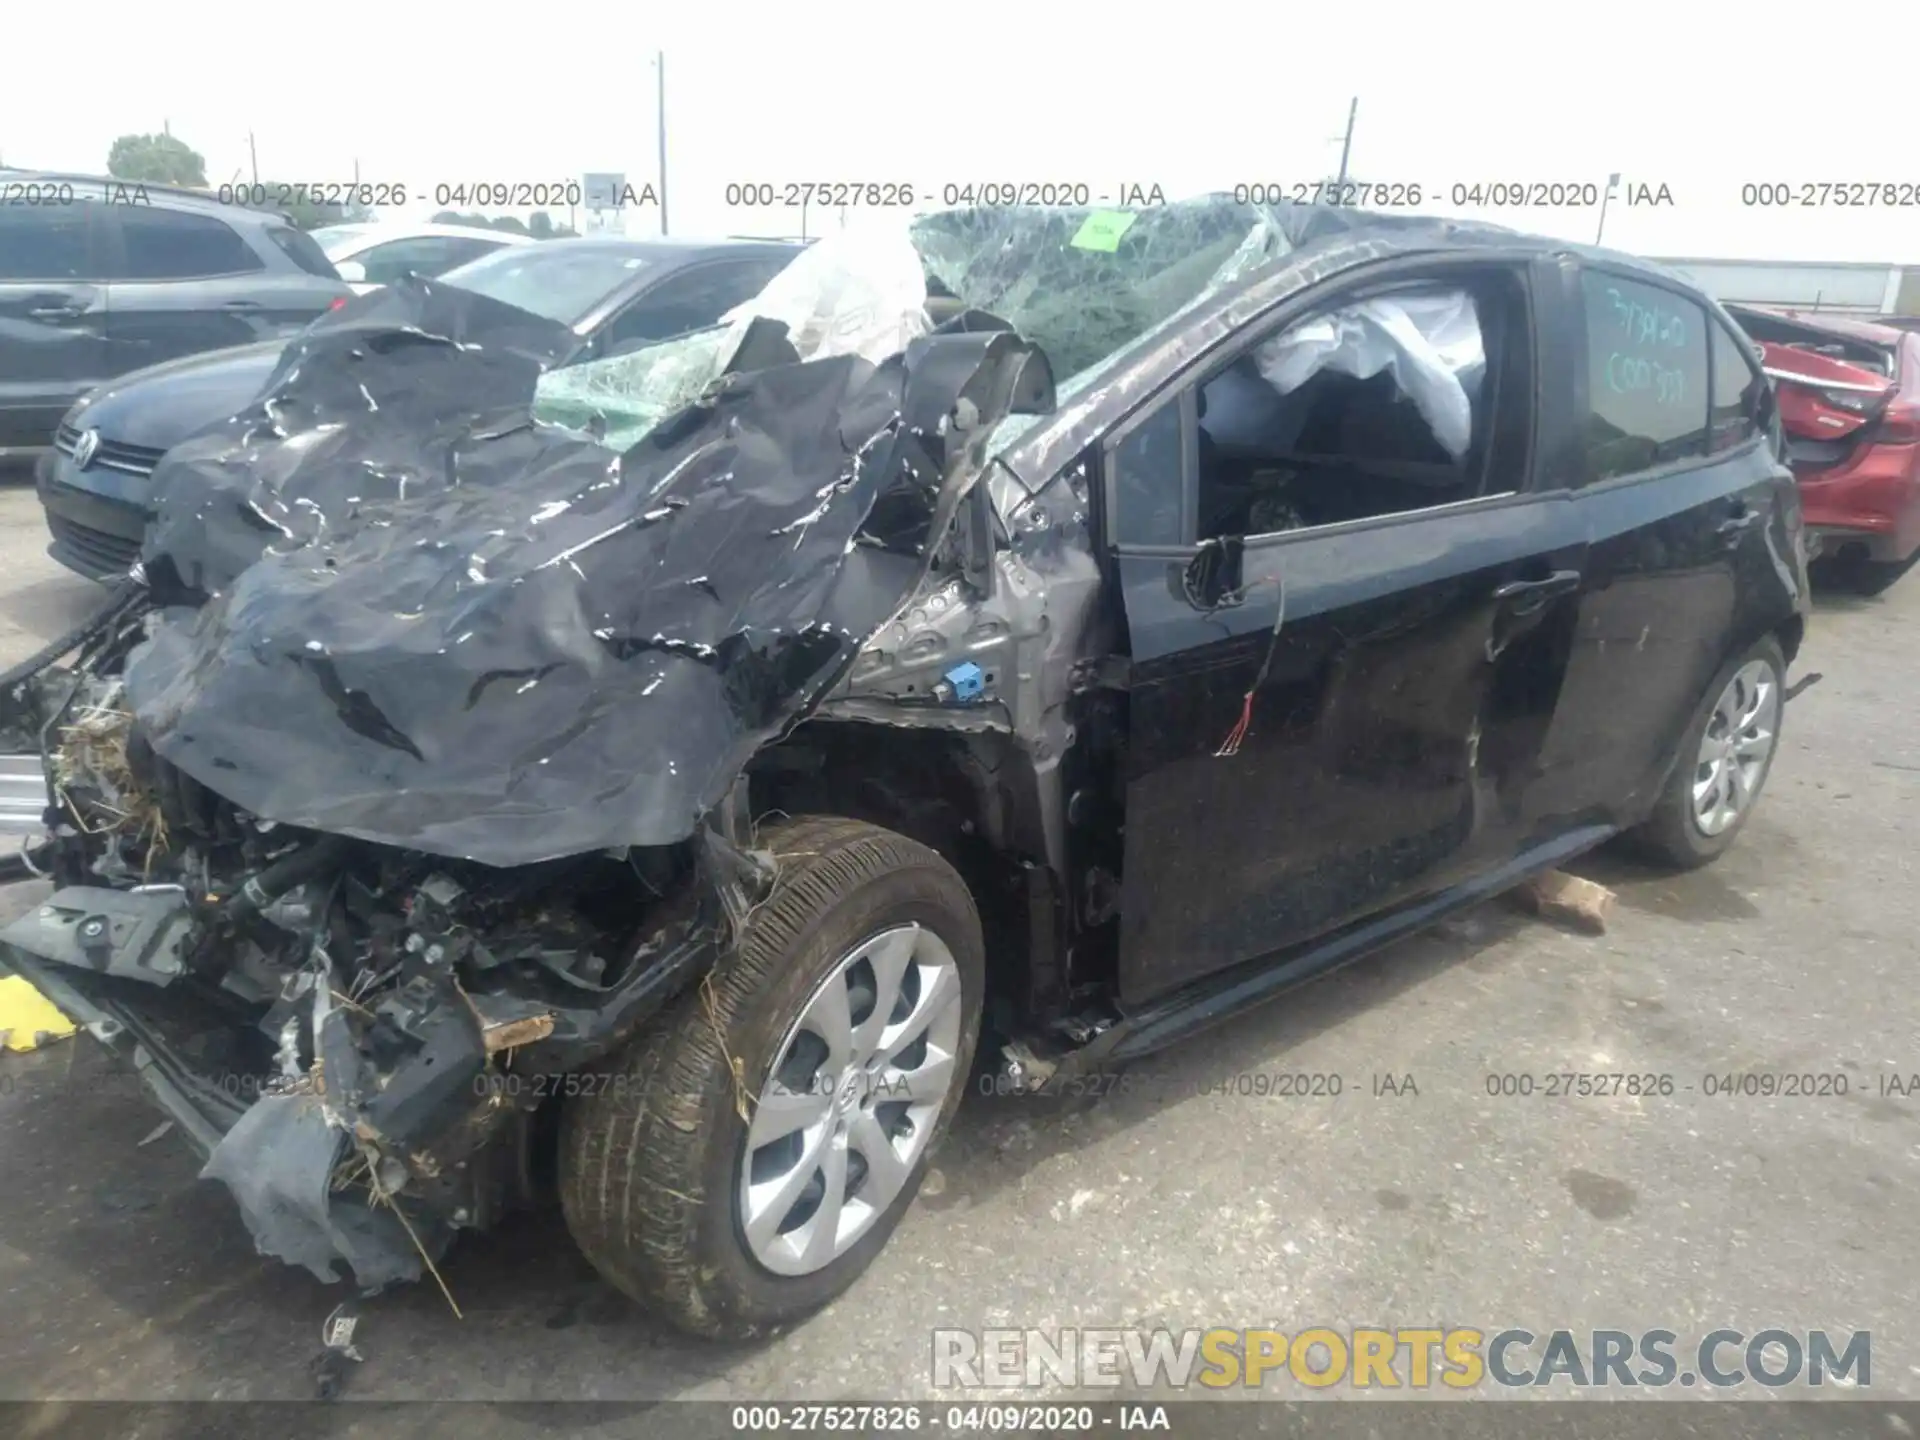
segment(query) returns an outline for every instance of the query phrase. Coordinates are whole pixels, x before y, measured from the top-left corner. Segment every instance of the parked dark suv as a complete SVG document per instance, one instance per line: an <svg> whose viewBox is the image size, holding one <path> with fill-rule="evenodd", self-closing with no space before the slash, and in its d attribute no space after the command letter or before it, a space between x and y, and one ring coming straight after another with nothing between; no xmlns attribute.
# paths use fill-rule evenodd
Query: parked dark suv
<svg viewBox="0 0 1920 1440"><path fill-rule="evenodd" d="M1321 208L1236 205L1223 196L1136 210L964 209L822 239L727 325L556 372L573 330L433 281L398 285L312 327L255 402L162 460L141 571L69 645L76 664L8 676L12 744L49 748L54 836L33 860L58 888L0 933L0 957L139 1071L227 1187L261 1251L367 1287L422 1274L457 1231L488 1226L550 1172L583 1253L613 1283L688 1330L740 1338L786 1326L844 1290L887 1243L987 1050L1005 1087L1055 1089L1179 1039L1618 836L1683 869L1726 852L1760 802L1808 612L1803 527L1768 382L1728 313L1680 277L1628 257L1488 227Z"/></svg>
<svg viewBox="0 0 1920 1440"><path fill-rule="evenodd" d="M82 394L116 375L199 352L291 334L353 294L315 242L280 215L222 204L201 192L79 175L0 170L0 452L35 450L49 445L59 418Z"/></svg>

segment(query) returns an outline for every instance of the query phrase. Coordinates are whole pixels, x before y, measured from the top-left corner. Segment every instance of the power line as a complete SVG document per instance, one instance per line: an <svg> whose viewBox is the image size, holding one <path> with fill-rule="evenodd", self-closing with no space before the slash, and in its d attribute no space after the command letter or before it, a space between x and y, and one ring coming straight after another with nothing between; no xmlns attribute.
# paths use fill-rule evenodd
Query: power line
<svg viewBox="0 0 1920 1440"><path fill-rule="evenodd" d="M1357 112L1357 96L1350 103L1349 115L1342 143L1341 157L1335 192L1336 198L1343 192L1347 181L1349 160Z"/></svg>

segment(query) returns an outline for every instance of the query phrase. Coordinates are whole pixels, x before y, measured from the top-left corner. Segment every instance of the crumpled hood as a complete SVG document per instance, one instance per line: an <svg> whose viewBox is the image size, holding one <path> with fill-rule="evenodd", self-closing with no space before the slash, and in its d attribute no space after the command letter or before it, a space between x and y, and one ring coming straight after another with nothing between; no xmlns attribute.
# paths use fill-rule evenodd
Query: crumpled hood
<svg viewBox="0 0 1920 1440"><path fill-rule="evenodd" d="M990 425L1013 408L1047 409L1053 390L1043 356L1009 332L925 335L878 365L852 354L799 362L780 325L753 324L715 384L621 453L530 416L537 380L574 342L564 328L464 290L414 279L362 298L293 342L260 398L231 420L171 450L153 477L156 511L142 556L158 599L206 601L169 608L127 665L128 697L156 752L243 808L266 819L507 866L611 846L668 844L687 837L754 751L807 709L924 575L923 542L979 465Z"/></svg>
<svg viewBox="0 0 1920 1440"><path fill-rule="evenodd" d="M282 338L269 341L196 354L124 374L91 393L71 421L81 428L96 428L116 442L164 451L207 425L237 413L259 394L289 343Z"/></svg>
<svg viewBox="0 0 1920 1440"><path fill-rule="evenodd" d="M954 507L983 469L997 421L1055 410L1052 361L1078 382L1195 303L1319 237L1408 222L1208 197L1126 212L995 206L850 226L810 247L723 325L605 361L562 367L578 338L555 323L457 288L415 278L354 300L294 340L253 404L170 450L152 479L157 509L142 556L157 601L172 605L127 665L127 694L153 748L200 782L261 818L509 867L615 845L666 845L688 837L757 749L807 713L928 574Z"/></svg>

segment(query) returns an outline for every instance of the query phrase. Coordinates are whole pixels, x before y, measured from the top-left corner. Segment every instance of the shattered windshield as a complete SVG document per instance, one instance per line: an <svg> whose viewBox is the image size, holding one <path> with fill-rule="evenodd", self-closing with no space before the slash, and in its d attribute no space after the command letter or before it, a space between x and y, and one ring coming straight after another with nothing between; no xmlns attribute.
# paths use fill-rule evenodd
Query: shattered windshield
<svg viewBox="0 0 1920 1440"><path fill-rule="evenodd" d="M539 246L508 246L444 273L441 280L571 327L581 322L614 291L637 277L650 262L631 248L610 245L553 243Z"/></svg>
<svg viewBox="0 0 1920 1440"><path fill-rule="evenodd" d="M1093 381L1104 365L1149 338L1197 299L1292 249L1278 216L1269 209L1211 196L1136 211L1054 207L989 207L944 211L906 220L879 220L830 235L804 252L751 301L731 313L720 326L611 359L550 372L539 381L534 414L544 421L591 432L611 449L624 449L695 398L725 370L753 319L785 322L802 360L854 353L876 362L937 325L971 329L1010 328L1048 354L1064 401ZM997 447L1008 442L1037 417L1013 415L994 436Z"/></svg>

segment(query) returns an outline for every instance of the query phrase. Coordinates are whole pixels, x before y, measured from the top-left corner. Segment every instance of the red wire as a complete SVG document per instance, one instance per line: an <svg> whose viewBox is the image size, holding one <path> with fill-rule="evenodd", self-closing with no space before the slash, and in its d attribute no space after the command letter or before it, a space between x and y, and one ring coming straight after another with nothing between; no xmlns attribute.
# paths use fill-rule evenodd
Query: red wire
<svg viewBox="0 0 1920 1440"><path fill-rule="evenodd" d="M1216 757L1230 757L1236 754L1250 727L1255 691L1251 689L1245 694L1242 710L1238 721L1215 753Z"/></svg>

